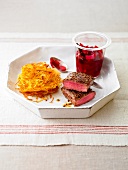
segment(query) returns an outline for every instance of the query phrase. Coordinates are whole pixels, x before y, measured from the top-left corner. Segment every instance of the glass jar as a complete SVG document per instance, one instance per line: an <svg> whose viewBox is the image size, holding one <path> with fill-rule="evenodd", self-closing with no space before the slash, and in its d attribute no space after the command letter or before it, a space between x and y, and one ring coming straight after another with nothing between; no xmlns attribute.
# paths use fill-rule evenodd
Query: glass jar
<svg viewBox="0 0 128 170"><path fill-rule="evenodd" d="M105 51L107 47L111 44L111 40L109 37L102 33L89 31L87 32L83 32L79 33L73 37L73 43L75 44L76 50L75 57L76 55L76 70L77 72L81 72L85 73L94 77L98 77L100 73L102 66L105 54Z"/></svg>

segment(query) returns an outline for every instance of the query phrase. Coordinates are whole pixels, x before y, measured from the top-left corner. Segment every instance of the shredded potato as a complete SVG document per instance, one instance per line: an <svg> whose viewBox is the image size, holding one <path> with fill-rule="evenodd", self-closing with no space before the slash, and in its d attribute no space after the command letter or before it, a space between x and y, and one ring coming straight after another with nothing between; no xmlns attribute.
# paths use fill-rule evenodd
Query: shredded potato
<svg viewBox="0 0 128 170"><path fill-rule="evenodd" d="M19 92L20 92L28 99L30 98L27 96L33 96L37 98L37 99L39 98L46 99L46 95L53 93L57 91L61 84L61 80L60 73L57 69L53 68L50 68L49 65L44 62L41 62L37 63L33 63L27 64L22 67L21 74L18 75L18 80L17 84Z"/></svg>

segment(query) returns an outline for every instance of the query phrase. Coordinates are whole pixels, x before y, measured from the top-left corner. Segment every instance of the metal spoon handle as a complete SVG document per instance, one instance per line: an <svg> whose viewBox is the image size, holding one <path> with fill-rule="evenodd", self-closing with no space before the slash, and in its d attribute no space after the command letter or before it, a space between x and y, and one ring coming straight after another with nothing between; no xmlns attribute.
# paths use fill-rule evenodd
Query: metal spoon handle
<svg viewBox="0 0 128 170"><path fill-rule="evenodd" d="M93 86L99 89L103 89L103 87L94 81L92 85Z"/></svg>

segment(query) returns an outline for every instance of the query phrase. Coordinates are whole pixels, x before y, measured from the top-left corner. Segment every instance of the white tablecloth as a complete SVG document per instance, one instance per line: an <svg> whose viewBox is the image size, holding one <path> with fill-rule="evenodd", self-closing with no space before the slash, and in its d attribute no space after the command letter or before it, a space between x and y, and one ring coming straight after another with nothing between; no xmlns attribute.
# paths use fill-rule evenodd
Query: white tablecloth
<svg viewBox="0 0 128 170"><path fill-rule="evenodd" d="M128 91L127 87L128 85L127 79L128 65L128 59L127 55L128 49L128 33L107 33L112 39L112 44L107 50L107 56L113 60L121 87L114 99L107 104L101 109L97 112L91 117L86 119L42 119L30 111L22 105L15 100L10 95L6 90L7 76L8 65L9 61L38 46L55 44L71 44L71 39L74 34L20 34L0 33L0 60L1 58L0 67L0 89L1 87L0 96L0 117L1 115L0 124L0 145L33 145L37 146L58 145L68 144L81 145L99 145L120 146L124 146L128 145L128 128L127 124L128 120L128 106L127 102L128 98Z"/></svg>

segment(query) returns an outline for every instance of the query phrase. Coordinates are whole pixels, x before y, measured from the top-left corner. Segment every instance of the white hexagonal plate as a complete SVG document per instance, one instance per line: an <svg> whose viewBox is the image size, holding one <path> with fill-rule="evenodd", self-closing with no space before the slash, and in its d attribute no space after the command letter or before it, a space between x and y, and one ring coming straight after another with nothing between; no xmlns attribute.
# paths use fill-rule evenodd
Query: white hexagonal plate
<svg viewBox="0 0 128 170"><path fill-rule="evenodd" d="M103 65L100 76L95 80L98 83L103 87L102 89L98 89L94 87L91 88L95 91L96 91L96 95L94 99L87 103L78 107L77 107L66 108L62 106L67 102L67 100L63 95L60 89L56 94L53 95L54 99L53 103L50 103L51 99L47 101L43 101L39 103L32 102L28 100L20 93L15 89L15 85L17 81L17 77L18 75L21 71L21 67L26 64L29 63L43 61L49 63L49 58L53 56L57 57L63 60L68 66L70 70L75 71L75 47L73 46L42 46L44 47L39 47L19 57L10 63L9 68L8 74L7 89L13 97L14 98L34 113L43 118L86 118L92 115L111 100L113 99L116 93L120 87L113 62L109 59L105 57ZM64 78L66 77L68 73L61 73L61 77ZM57 99L61 99L58 102Z"/></svg>

